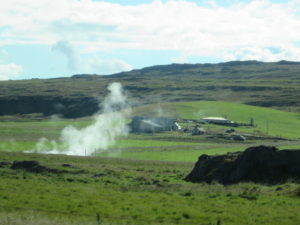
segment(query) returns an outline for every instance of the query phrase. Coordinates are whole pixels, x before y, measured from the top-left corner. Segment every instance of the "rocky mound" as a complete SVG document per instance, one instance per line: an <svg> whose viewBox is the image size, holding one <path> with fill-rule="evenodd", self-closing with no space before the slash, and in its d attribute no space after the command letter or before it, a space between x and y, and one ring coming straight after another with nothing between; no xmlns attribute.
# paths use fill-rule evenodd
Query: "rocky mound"
<svg viewBox="0 0 300 225"><path fill-rule="evenodd" d="M25 170L29 172L40 173L46 172L47 173L61 173L62 171L55 169L50 168L40 165L38 161L31 160L33 161L14 161L11 167L11 169L21 169Z"/></svg>
<svg viewBox="0 0 300 225"><path fill-rule="evenodd" d="M225 184L231 184L241 182L253 182L269 184L283 183L289 180L293 180L300 181L300 150L283 150L279 151L276 147L266 146L249 147L243 152L227 153L229 154L215 156L201 155L190 174L185 179L186 181L195 182L205 182L209 183L215 181Z"/></svg>

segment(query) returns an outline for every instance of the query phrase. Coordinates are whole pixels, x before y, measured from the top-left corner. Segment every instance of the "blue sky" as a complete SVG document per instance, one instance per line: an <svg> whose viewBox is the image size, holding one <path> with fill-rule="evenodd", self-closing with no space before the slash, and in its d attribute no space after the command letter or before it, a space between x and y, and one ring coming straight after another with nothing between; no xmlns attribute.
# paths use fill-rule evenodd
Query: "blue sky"
<svg viewBox="0 0 300 225"><path fill-rule="evenodd" d="M191 0L109 0L105 1L93 0L11 0L0 2L0 80L42 78L69 76L82 73L101 74L105 75L159 64L182 63L212 63L235 60L253 60L272 61L287 60L300 61L300 0L285 1L275 0L225 0L221 1L205 0L201 1Z"/></svg>

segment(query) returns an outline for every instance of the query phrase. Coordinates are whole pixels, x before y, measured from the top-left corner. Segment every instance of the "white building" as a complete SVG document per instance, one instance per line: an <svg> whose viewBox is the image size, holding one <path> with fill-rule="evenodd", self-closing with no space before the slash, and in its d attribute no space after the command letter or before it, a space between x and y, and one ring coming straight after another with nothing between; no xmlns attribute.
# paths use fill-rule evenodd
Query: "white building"
<svg viewBox="0 0 300 225"><path fill-rule="evenodd" d="M222 117L204 117L206 118L202 118L201 122L208 123L219 124L223 125L227 125L234 124L235 122Z"/></svg>

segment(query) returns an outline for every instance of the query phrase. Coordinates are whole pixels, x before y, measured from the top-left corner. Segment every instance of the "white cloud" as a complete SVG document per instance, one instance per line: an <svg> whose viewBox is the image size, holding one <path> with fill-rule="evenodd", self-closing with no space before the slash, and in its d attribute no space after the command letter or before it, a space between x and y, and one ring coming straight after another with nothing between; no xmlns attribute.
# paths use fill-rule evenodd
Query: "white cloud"
<svg viewBox="0 0 300 225"><path fill-rule="evenodd" d="M67 68L74 73L93 73L105 75L111 74L124 71L128 71L132 69L132 66L122 60L118 59L102 59L96 56L87 56L81 55L71 42L65 40L61 40L52 45L52 50L60 52L66 56L67 60Z"/></svg>
<svg viewBox="0 0 300 225"><path fill-rule="evenodd" d="M201 6L194 3L182 0L171 0L164 3L158 0L151 3L132 6L125 6L101 1L81 0L11 0L0 2L0 26L7 26L6 30L1 35L3 40L1 44L16 43L44 43L49 44L61 40L68 40L75 45L79 45L84 48L86 52L93 52L120 48L134 49L176 50L185 56L202 56L237 59L263 59L267 61L278 59L300 60L299 50L300 32L300 0L292 0L279 4L275 4L268 0L254 0L249 3L237 3L225 8L220 6L215 2L209 6ZM281 53L273 52L272 48L281 49Z"/></svg>
<svg viewBox="0 0 300 225"><path fill-rule="evenodd" d="M22 72L23 70L22 66L16 64L10 63L12 64L0 64L0 80L4 80L13 79L17 78Z"/></svg>

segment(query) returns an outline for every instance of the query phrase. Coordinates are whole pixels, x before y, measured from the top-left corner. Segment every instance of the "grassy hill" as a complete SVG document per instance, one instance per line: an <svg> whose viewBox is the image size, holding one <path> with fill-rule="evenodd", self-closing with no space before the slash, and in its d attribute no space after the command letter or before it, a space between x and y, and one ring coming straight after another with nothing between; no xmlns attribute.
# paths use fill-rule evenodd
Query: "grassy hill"
<svg viewBox="0 0 300 225"><path fill-rule="evenodd" d="M221 117L226 117L231 120L241 123L249 123L252 117L256 126L252 128L237 128L237 130L253 133L257 132L274 136L289 138L298 138L300 135L299 126L300 128L300 113L295 113L282 111L270 108L253 106L235 103L212 101L201 101L199 102L186 102L166 103L162 105L158 104L143 106L135 109L135 113L149 116L154 115L167 115L187 119L200 120L204 117L214 116Z"/></svg>
<svg viewBox="0 0 300 225"><path fill-rule="evenodd" d="M133 105L141 105L160 102L197 101L204 100L225 101L277 108L287 111L300 111L300 63L283 61L275 63L266 63L254 61L245 61L214 64L176 64L150 67L138 70L116 74L109 76L83 75L77 75L70 78L40 79L13 81L0 81L0 115L6 115L36 113L41 113L45 115L60 114L70 118L80 117L90 115L98 110L98 100L105 96L107 92L106 88L110 82L121 82L123 86L130 94Z"/></svg>

